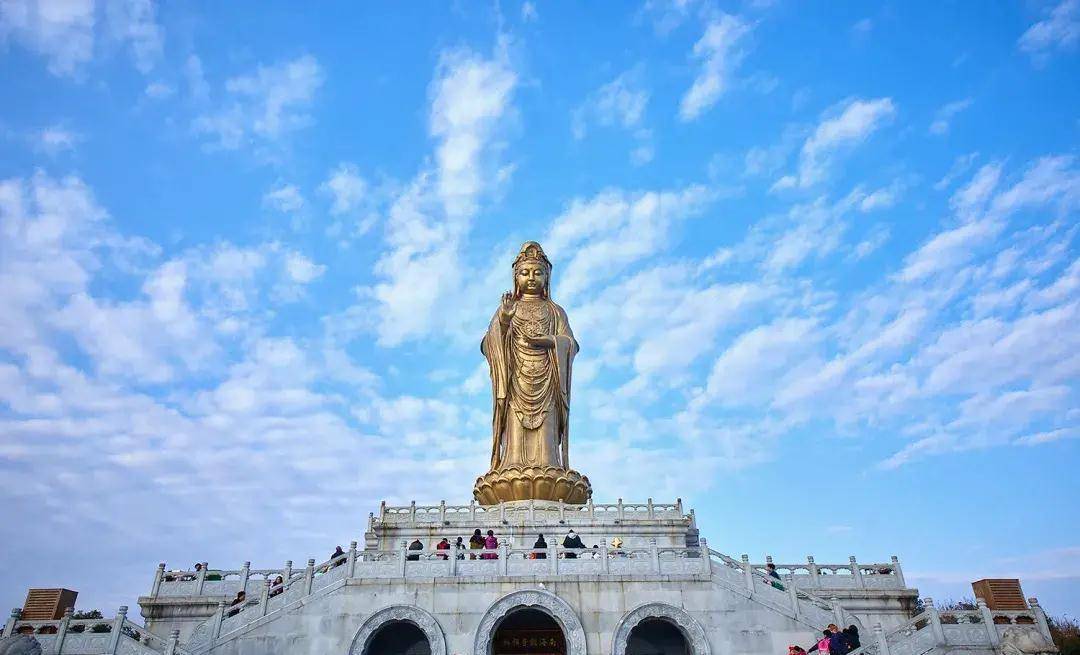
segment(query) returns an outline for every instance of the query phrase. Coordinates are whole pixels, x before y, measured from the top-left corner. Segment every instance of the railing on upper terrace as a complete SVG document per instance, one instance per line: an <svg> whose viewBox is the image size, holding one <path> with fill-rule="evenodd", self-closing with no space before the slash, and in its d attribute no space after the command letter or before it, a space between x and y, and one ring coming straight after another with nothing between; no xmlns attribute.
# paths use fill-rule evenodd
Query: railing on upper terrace
<svg viewBox="0 0 1080 655"><path fill-rule="evenodd" d="M179 645L179 631L174 630L168 639L161 638L144 627L127 619L127 606L121 606L115 618L75 619L70 608L65 613L63 619L52 621L22 621L20 608L13 609L3 631L3 636L22 634L32 635L42 646L42 652L57 655L188 655Z"/></svg>
<svg viewBox="0 0 1080 655"><path fill-rule="evenodd" d="M803 588L836 590L855 589L906 589L901 567L897 557L893 555L889 563L857 563L855 556L850 556L848 564L817 564L812 556L808 556L806 563L790 564L774 563L772 556L766 556L766 564L752 564L752 567L763 575L768 575L768 564L773 564L777 573L783 578L793 580L798 587Z"/></svg>
<svg viewBox="0 0 1080 655"><path fill-rule="evenodd" d="M443 501L436 505L417 505L415 501L406 506L391 506L382 501L378 515L369 514L369 523L373 526L449 525L455 523L468 523L478 526L504 524L510 516L526 514L530 520L556 520L569 524L577 524L607 519L624 521L665 519L693 521L693 512L684 514L681 498L672 503L654 503L651 497L644 503L626 503L620 498L616 503L602 504L593 503L591 499L585 504L567 504L560 501L556 504L529 502L508 508L505 504L485 506L473 501L467 505L450 505Z"/></svg>
<svg viewBox="0 0 1080 655"><path fill-rule="evenodd" d="M1005 643L1010 642L1025 652L1033 652L1028 644L1035 643L1035 650L1050 650L1053 644L1045 614L1035 598L1028 599L1031 609L1020 611L990 610L982 599L977 600L977 608L973 610L937 610L931 598L922 600L925 610L902 625L888 632L883 631L880 624L874 625L873 636L863 638L863 646L848 655L922 655L939 648L943 650L980 648L997 650Z"/></svg>

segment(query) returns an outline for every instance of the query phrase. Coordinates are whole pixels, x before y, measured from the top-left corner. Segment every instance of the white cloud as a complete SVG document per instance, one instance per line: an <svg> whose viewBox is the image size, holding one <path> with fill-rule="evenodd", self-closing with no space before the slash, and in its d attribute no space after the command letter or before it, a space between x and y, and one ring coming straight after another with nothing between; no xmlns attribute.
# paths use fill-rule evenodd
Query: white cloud
<svg viewBox="0 0 1080 655"><path fill-rule="evenodd" d="M950 128L951 121L956 115L970 107L973 101L969 98L951 102L945 105L936 112L935 117L929 128L929 133L938 136L947 134Z"/></svg>
<svg viewBox="0 0 1080 655"><path fill-rule="evenodd" d="M523 22L535 22L538 18L538 13L535 4L532 2L527 0L521 4L521 18Z"/></svg>
<svg viewBox="0 0 1080 655"><path fill-rule="evenodd" d="M637 165L645 164L653 158L654 150L651 131L642 127L650 95L643 86L641 68L636 68L621 74L595 91L572 113L572 129L575 139L581 140L586 137L591 123L607 128L616 127L631 133L638 143L631 152L631 162Z"/></svg>
<svg viewBox="0 0 1080 655"><path fill-rule="evenodd" d="M262 200L264 206L283 213L293 213L301 210L304 206L304 200L298 186L291 184L283 184L265 193Z"/></svg>
<svg viewBox="0 0 1080 655"><path fill-rule="evenodd" d="M78 142L82 140L81 136L60 125L53 125L43 129L36 135L35 144L38 149L50 155L55 155L63 151L69 151L74 150Z"/></svg>
<svg viewBox="0 0 1080 655"><path fill-rule="evenodd" d="M300 253L295 252L291 252L286 256L285 263L287 272L292 281L302 284L307 284L322 276L326 269L326 265L320 265L315 263Z"/></svg>
<svg viewBox="0 0 1080 655"><path fill-rule="evenodd" d="M263 145L275 142L292 132L308 125L312 119L310 111L316 93L323 83L322 70L315 58L308 54L295 59L268 66L259 65L252 73L228 79L225 85L227 99L221 108L198 116L193 123L194 132L213 138L213 147L235 149L248 145ZM201 65L197 58L189 58L188 66L190 84L195 95L205 89Z"/></svg>
<svg viewBox="0 0 1080 655"><path fill-rule="evenodd" d="M938 191L943 191L949 187L960 176L966 173L974 163L980 154L974 152L959 156L954 161L947 173L934 185L934 189Z"/></svg>
<svg viewBox="0 0 1080 655"><path fill-rule="evenodd" d="M93 57L95 13L94 0L5 0L0 7L0 41L12 38L30 49L47 58L49 71L56 75L73 75Z"/></svg>
<svg viewBox="0 0 1080 655"><path fill-rule="evenodd" d="M705 111L714 105L727 89L729 76L742 58L743 52L739 47L741 42L750 32L752 26L734 15L722 14L709 22L702 37L695 45L693 51L694 58L701 61L701 67L692 85L683 96L680 102L679 116L684 121L696 120Z"/></svg>
<svg viewBox="0 0 1080 655"><path fill-rule="evenodd" d="M176 93L176 89L172 86L164 82L158 81L148 83L144 90L144 95L151 100L159 100L168 98L172 96Z"/></svg>
<svg viewBox="0 0 1080 655"><path fill-rule="evenodd" d="M148 73L162 55L164 36L163 32L156 22L154 3L150 0L107 0L105 6L107 22L113 39L129 44L135 66L142 73Z"/></svg>
<svg viewBox="0 0 1080 655"><path fill-rule="evenodd" d="M838 114L824 118L803 145L800 154L798 174L782 177L774 186L775 190L794 187L807 188L825 181L835 157L841 152L861 144L872 134L894 117L896 113L895 105L889 97L870 100L855 99L848 102Z"/></svg>
<svg viewBox="0 0 1080 655"><path fill-rule="evenodd" d="M348 163L340 163L319 189L328 194L333 198L331 213L337 215L348 213L358 208L367 195L368 187L366 180L360 175L356 166Z"/></svg>
<svg viewBox="0 0 1080 655"><path fill-rule="evenodd" d="M1033 24L1018 40L1019 48L1030 55L1038 62L1044 61L1056 50L1065 50L1074 48L1080 40L1080 0L1061 0L1050 12L1048 17Z"/></svg>

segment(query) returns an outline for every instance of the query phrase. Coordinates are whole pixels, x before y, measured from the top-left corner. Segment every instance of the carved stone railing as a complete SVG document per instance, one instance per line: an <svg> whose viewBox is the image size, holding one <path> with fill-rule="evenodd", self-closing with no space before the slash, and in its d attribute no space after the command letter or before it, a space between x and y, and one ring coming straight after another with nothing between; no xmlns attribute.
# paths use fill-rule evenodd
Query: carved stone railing
<svg viewBox="0 0 1080 655"><path fill-rule="evenodd" d="M467 505L449 505L444 501L436 505L417 505L414 501L406 506L390 506L383 502L378 513L369 516L370 526L409 526L466 524L477 527L501 525L514 515L526 515L530 521L560 521L569 525L593 524L608 520L615 521L674 520L693 521L692 514L684 513L681 498L672 503L654 503L651 498L643 503L625 503L622 499L610 504L596 504L591 501L581 505L560 503L537 503L532 501L509 507L504 504L493 506L483 506L474 501Z"/></svg>
<svg viewBox="0 0 1080 655"><path fill-rule="evenodd" d="M853 589L863 590L872 589L902 589L906 587L901 567L897 557L893 556L889 563L857 563L855 556L850 556L848 564L817 564L812 556L807 556L807 562L794 564L774 563L771 557L767 555L765 564L752 564L754 569L764 575L768 574L767 565L773 564L778 574L784 579L794 580L799 588L838 590Z"/></svg>
<svg viewBox="0 0 1080 655"><path fill-rule="evenodd" d="M1045 615L1035 598L1029 599L1030 611L993 611L980 599L975 610L938 610L930 598L922 601L926 610L890 632L884 632L879 624L875 625L871 639L863 638L863 646L848 655L925 655L936 650L946 652L956 648L965 649L983 649L1001 651L1002 644L1011 640L1026 640L1030 643L1041 644L1048 650L1052 648L1052 641Z"/></svg>
<svg viewBox="0 0 1080 655"><path fill-rule="evenodd" d="M74 619L70 607L62 619L53 621L21 621L21 610L17 608L13 610L4 628L3 635L30 634L41 644L43 654L56 655L188 655L187 651L179 646L179 631L173 631L168 639L162 638L142 626L127 619L127 606L121 606L115 618L83 619Z"/></svg>

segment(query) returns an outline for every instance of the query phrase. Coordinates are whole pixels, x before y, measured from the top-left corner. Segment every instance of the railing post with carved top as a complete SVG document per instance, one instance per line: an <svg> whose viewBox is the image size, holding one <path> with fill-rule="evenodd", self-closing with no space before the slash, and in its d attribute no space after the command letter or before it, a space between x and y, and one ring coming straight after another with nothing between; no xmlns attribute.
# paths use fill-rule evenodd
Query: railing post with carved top
<svg viewBox="0 0 1080 655"><path fill-rule="evenodd" d="M897 556L891 556L891 561L894 575L895 575L899 584L900 588L906 588L906 586L903 575L901 567Z"/></svg>
<svg viewBox="0 0 1080 655"><path fill-rule="evenodd" d="M21 608L13 608L7 621L3 633L5 637L13 635L16 622L20 620L22 612Z"/></svg>
<svg viewBox="0 0 1080 655"><path fill-rule="evenodd" d="M509 548L509 544L503 543L499 549L501 552L499 556L500 560L499 569L499 574L503 576L508 575L508 563L510 551Z"/></svg>
<svg viewBox="0 0 1080 655"><path fill-rule="evenodd" d="M653 573L658 574L660 573L660 567L659 552L656 540L656 538L650 538L650 555L652 562L652 569Z"/></svg>
<svg viewBox="0 0 1080 655"><path fill-rule="evenodd" d="M931 629L935 645L943 645L945 642L944 632L942 627L940 614L934 603L933 599L928 597L923 602L925 610L929 616L929 625Z"/></svg>
<svg viewBox="0 0 1080 655"><path fill-rule="evenodd" d="M752 594L754 590L754 587L752 573L752 568L750 564L748 554L742 554L741 558L742 570L743 568L745 582L748 592Z"/></svg>
<svg viewBox="0 0 1080 655"><path fill-rule="evenodd" d="M1000 643L1000 635L998 634L997 627L994 622L993 614L988 607L985 601L981 598L977 600L977 605L991 645L997 647Z"/></svg>
<svg viewBox="0 0 1080 655"><path fill-rule="evenodd" d="M506 520L505 513L505 504L500 502L499 507L499 519L501 524L505 524Z"/></svg>
<svg viewBox="0 0 1080 655"><path fill-rule="evenodd" d="M220 637L223 622L225 615L225 610L226 604L224 600L218 602L217 611L214 618L214 622L213 639L215 640Z"/></svg>
<svg viewBox="0 0 1080 655"><path fill-rule="evenodd" d="M617 514L619 519L622 520L624 517L623 499L618 497L617 506Z"/></svg>
<svg viewBox="0 0 1080 655"><path fill-rule="evenodd" d="M1052 638L1050 632L1046 615L1038 602L1037 598L1033 597L1028 599L1028 602L1031 607L1032 612L1035 614L1036 621L1042 634L1048 643L1052 643Z"/></svg>
<svg viewBox="0 0 1080 655"><path fill-rule="evenodd" d="M196 595L202 595L207 572L208 564L207 562L202 562L196 577L197 582L196 587Z"/></svg>
<svg viewBox="0 0 1080 655"><path fill-rule="evenodd" d="M250 561L245 561L242 567L240 574L241 579L240 582L240 590L246 594L247 588L248 578L250 574Z"/></svg>
<svg viewBox="0 0 1080 655"><path fill-rule="evenodd" d="M109 653L114 654L118 652L119 645L122 635L122 630L126 618L126 614L128 610L128 606L120 606L118 610L112 626L110 638Z"/></svg>
<svg viewBox="0 0 1080 655"><path fill-rule="evenodd" d="M602 572L606 574L610 572L610 569L608 553L608 545L606 541L602 541L601 546Z"/></svg>
<svg viewBox="0 0 1080 655"><path fill-rule="evenodd" d="M441 499L440 503L439 520L440 524L444 524L446 521L446 501Z"/></svg>
<svg viewBox="0 0 1080 655"><path fill-rule="evenodd" d="M560 498L558 502L558 506L559 520L561 522L565 522L565 505L564 500Z"/></svg>
<svg viewBox="0 0 1080 655"><path fill-rule="evenodd" d="M649 519L654 519L654 511L653 500L651 497L647 499L647 510Z"/></svg>
<svg viewBox="0 0 1080 655"><path fill-rule="evenodd" d="M552 543L547 548L548 555L547 559L550 561L550 572L554 575L558 575L558 564L559 564L557 547L553 539Z"/></svg>
<svg viewBox="0 0 1080 655"><path fill-rule="evenodd" d="M161 584L163 580L166 564L162 561L157 567L155 574L155 578L152 585L151 596L156 598L160 591Z"/></svg>
<svg viewBox="0 0 1080 655"><path fill-rule="evenodd" d="M699 556L701 559L704 573L711 575L711 556L708 547L707 540L704 538L699 538Z"/></svg>
<svg viewBox="0 0 1080 655"><path fill-rule="evenodd" d="M843 628L845 622L843 609L836 595L829 598L829 603L832 610L834 621L837 625L839 627Z"/></svg>
<svg viewBox="0 0 1080 655"><path fill-rule="evenodd" d="M269 576L265 579L259 602L261 614L264 617L268 612L269 592L273 582Z"/></svg>
<svg viewBox="0 0 1080 655"><path fill-rule="evenodd" d="M470 523L475 523L476 519L476 504L477 504L475 499L470 501Z"/></svg>
<svg viewBox="0 0 1080 655"><path fill-rule="evenodd" d="M406 570L408 558L408 542L403 539L399 555L400 559L400 575L402 578L406 577Z"/></svg>
<svg viewBox="0 0 1080 655"><path fill-rule="evenodd" d="M179 630L172 630L170 635L164 655L176 655L179 642Z"/></svg>
<svg viewBox="0 0 1080 655"><path fill-rule="evenodd" d="M881 622L874 624L873 632L878 645L878 655L890 655L889 650L888 641L880 623Z"/></svg>
<svg viewBox="0 0 1080 655"><path fill-rule="evenodd" d="M820 588L819 571L813 556L807 555L808 568L810 575L810 586L815 589Z"/></svg>
<svg viewBox="0 0 1080 655"><path fill-rule="evenodd" d="M410 503L410 524L416 524L416 501L412 500Z"/></svg>
<svg viewBox="0 0 1080 655"><path fill-rule="evenodd" d="M285 565L283 572L283 587L288 586L291 581L292 575L292 568L293 564L292 560L286 560Z"/></svg>
<svg viewBox="0 0 1080 655"><path fill-rule="evenodd" d="M681 517L683 514L683 507L681 498L676 498L676 511L677 515Z"/></svg>
<svg viewBox="0 0 1080 655"><path fill-rule="evenodd" d="M73 613L73 608L69 607L64 609L64 613L59 625L54 644L55 652L58 654L63 652L63 643L65 639Z"/></svg>
<svg viewBox="0 0 1080 655"><path fill-rule="evenodd" d="M315 560L313 559L308 559L304 580L304 597L310 594L312 589L313 583Z"/></svg>
<svg viewBox="0 0 1080 655"><path fill-rule="evenodd" d="M351 541L347 561L347 577L351 578L355 577L355 573L357 556L357 548L358 544L357 541Z"/></svg>
<svg viewBox="0 0 1080 655"><path fill-rule="evenodd" d="M793 618L799 619L800 613L800 609L796 587L794 573L789 573L787 580L787 589L791 604L793 614Z"/></svg>
<svg viewBox="0 0 1080 655"><path fill-rule="evenodd" d="M590 497L587 502L588 514L590 519L595 518L594 503L591 497Z"/></svg>
<svg viewBox="0 0 1080 655"><path fill-rule="evenodd" d="M866 584L859 566L854 555L850 555L849 558L849 562L853 576L855 577L855 581L858 588L865 588Z"/></svg>
<svg viewBox="0 0 1080 655"><path fill-rule="evenodd" d="M386 517L386 510L387 506L385 500L380 502L380 521L385 523Z"/></svg>
<svg viewBox="0 0 1080 655"><path fill-rule="evenodd" d="M697 528L696 521L696 517L695 510L691 509L689 514L690 520L690 528Z"/></svg>

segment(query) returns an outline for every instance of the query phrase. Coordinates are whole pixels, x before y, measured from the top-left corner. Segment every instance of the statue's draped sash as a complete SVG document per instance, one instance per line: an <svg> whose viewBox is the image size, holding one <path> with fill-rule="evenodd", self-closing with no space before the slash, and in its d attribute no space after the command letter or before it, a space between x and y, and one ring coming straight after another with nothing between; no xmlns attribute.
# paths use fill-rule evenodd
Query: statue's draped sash
<svg viewBox="0 0 1080 655"><path fill-rule="evenodd" d="M488 362L493 394L493 423L492 470L518 465L550 465L568 469L568 418L573 357L578 353L578 345L570 328L565 311L553 301L543 299L554 319L555 348L545 350L558 381L553 406L548 409L543 424L537 428L527 428L514 412L511 404L515 386L511 378L515 375L514 362L515 337L513 324L504 327L501 323L498 310L493 317L481 345L481 350ZM519 449L510 447L509 440L511 433L532 441L553 439L554 443L530 443ZM523 453L540 453L542 461L534 461ZM508 452L516 453L516 457L506 458Z"/></svg>

